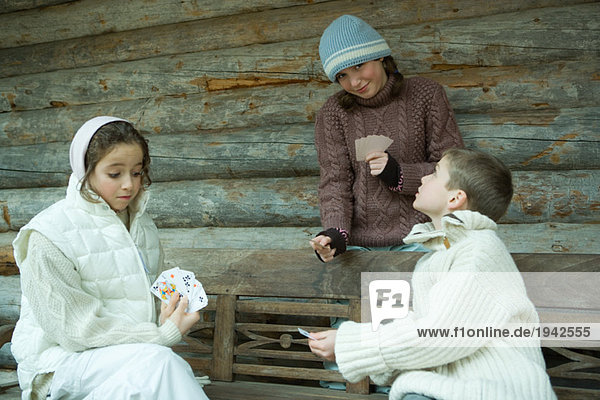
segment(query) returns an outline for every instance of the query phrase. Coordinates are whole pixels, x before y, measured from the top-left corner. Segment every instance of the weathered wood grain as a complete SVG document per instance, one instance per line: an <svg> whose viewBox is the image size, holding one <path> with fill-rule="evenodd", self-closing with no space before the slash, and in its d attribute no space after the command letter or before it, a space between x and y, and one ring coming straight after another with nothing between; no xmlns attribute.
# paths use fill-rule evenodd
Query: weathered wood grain
<svg viewBox="0 0 600 400"><path fill-rule="evenodd" d="M600 222L600 189L600 170L590 170L586 171L536 171L518 172L513 174L514 196L506 215L501 220L506 223L572 222L583 222L596 223Z"/></svg>
<svg viewBox="0 0 600 400"><path fill-rule="evenodd" d="M153 181L195 180L199 179L292 176L319 175L314 144L314 129L312 124L299 124L297 125L271 126L246 129L242 131L225 131L217 133L204 133L200 135L148 135L151 159L151 177ZM0 147L0 188L15 187L25 187L66 186L71 170L68 158L70 142L55 142L45 144L8 147Z"/></svg>
<svg viewBox="0 0 600 400"><path fill-rule="evenodd" d="M163 131L184 133L208 130L305 123L313 121L315 114L326 99L338 89L335 85L321 82L287 84L284 88L273 86L171 96L159 95L153 98L75 106L69 106L31 111L0 113L0 146L20 145L69 140L81 124L94 115L118 115L135 123L139 129L159 133ZM592 63L579 63L579 68L573 64L561 65L550 64L531 69L526 73L521 70L521 78L516 82L511 72L501 83L491 80L479 84L475 79L472 84L458 72L455 81L460 88L448 87L447 92L452 106L457 114L484 113L500 113L499 121L508 113L525 112L530 115L538 111L545 117L559 114L561 108L596 107L600 92L600 80L595 77ZM536 78L536 82L528 83L524 81Z"/></svg>
<svg viewBox="0 0 600 400"><path fill-rule="evenodd" d="M456 116L466 147L490 152L500 158L512 170L563 170L584 168L597 169L600 156L600 107L553 110L549 109L536 111L477 114L460 114Z"/></svg>
<svg viewBox="0 0 600 400"><path fill-rule="evenodd" d="M333 93L334 87L324 83L291 84L284 91L279 87L269 87L175 96L160 96L151 99L104 103L31 111L0 113L0 146L71 140L74 133L86 120L96 115L117 115L133 122L139 130L161 133L166 126L169 131L182 133L206 130L258 127L312 122L315 114L327 97Z"/></svg>
<svg viewBox="0 0 600 400"><path fill-rule="evenodd" d="M312 253L307 242L323 229L318 226L313 227L258 227L246 228L242 227L224 228L215 227L193 228L165 228L159 229L160 240L164 248L169 249L189 248L206 249L303 250ZM600 225L593 224L540 223L542 224L499 224L497 233L511 253L537 253L600 254ZM11 275L18 274L11 244L17 235L15 231L0 233L0 275Z"/></svg>
<svg viewBox="0 0 600 400"><path fill-rule="evenodd" d="M218 380L231 381L233 378L232 371L234 344L235 346L235 329L236 297L233 295L224 295L218 297L217 301L216 318L214 334L213 361L211 373L211 377Z"/></svg>
<svg viewBox="0 0 600 400"><path fill-rule="evenodd" d="M0 111L37 109L65 105L75 105L149 98L168 95L186 95L246 87L279 86L314 79L326 81L318 56L318 38L308 40L300 40L230 49L213 50L159 57L149 59L19 76L0 79Z"/></svg>
<svg viewBox="0 0 600 400"><path fill-rule="evenodd" d="M269 366L254 364L233 363L233 372L236 374L269 377L277 377L295 379L300 379L336 381L340 382L345 381L339 372L332 370L309 368L283 367L281 366ZM295 389L293 394L296 395Z"/></svg>
<svg viewBox="0 0 600 400"><path fill-rule="evenodd" d="M278 400L295 400L299 398L306 400L384 400L389 397L385 394L372 393L368 395L350 394L340 390L334 390L317 387L313 387L296 385L291 390L289 384L266 383L259 382L243 381L226 382L216 381L204 388L206 394L212 400L250 400L254 399L267 400L277 399ZM326 372L331 372L328 375L334 376L333 371L323 370L322 374L327 375ZM579 399L588 400L582 397L573 397L573 399ZM581 391L576 394L580 395Z"/></svg>
<svg viewBox="0 0 600 400"><path fill-rule="evenodd" d="M453 69L463 67L486 66L533 65L559 60L598 59L598 15L600 11L598 4L592 4L566 5L554 8L543 8L469 19L450 19L433 23L427 23L401 28L384 28L379 31L387 40L398 60L401 70L416 71Z"/></svg>
<svg viewBox="0 0 600 400"><path fill-rule="evenodd" d="M558 0L540 0L526 3L516 0L484 4L470 0L440 2L432 0L426 1L411 0L400 5L381 0L366 0L352 1L344 0L252 13L252 19L243 14L196 21L192 21L122 32L118 32L0 50L0 77L79 67L146 58L150 56L170 55L195 51L239 47L253 44L285 41L318 36L329 23L343 12L361 17L373 24L375 28L399 26L406 24L457 18L477 17L541 7L565 6L565 2ZM577 4L582 1L575 1L568 4Z"/></svg>
<svg viewBox="0 0 600 400"><path fill-rule="evenodd" d="M230 49L221 49L69 70L64 70L0 79L0 110L22 110L152 97L159 95L178 95L251 86L281 85L294 82L313 80L327 81L318 58L318 37L308 39ZM427 74L454 88L470 89L475 88L486 89L487 97L493 97L489 90L499 90L512 81L518 81L527 88L545 81L552 87L554 81L561 81L553 71L546 72L544 64L562 62L556 66L561 70L567 65L564 75L571 77L576 74L568 74L568 62L592 64L588 69L594 74L600 54L600 38L595 33L598 29L587 25L576 29L564 22L564 8L543 10L546 27L541 31L535 26L522 33L529 38L526 43L506 31L490 30L498 24L526 24L537 18L533 12L515 14L514 19L509 16L469 20L448 28L423 24L390 31L391 45L402 72L408 75ZM568 9L573 20L588 22L587 13L600 14L600 7L586 4ZM432 38L424 40L422 30L432 30ZM563 41L552 41L554 33L561 35ZM491 48L502 49L502 56L496 56ZM557 52L538 50L549 46ZM530 73L537 77L528 80L523 79ZM424 48L415 50L416 43ZM453 49L439 50L451 45ZM432 53L438 58L432 61ZM443 36L438 33L444 29Z"/></svg>
<svg viewBox="0 0 600 400"><path fill-rule="evenodd" d="M148 206L148 211L159 227L240 226L281 226L316 225L317 213L316 180L312 177L299 177L297 178L187 181L152 184L152 199ZM5 222L13 229L18 229L38 212L64 197L65 188L38 188L28 189L0 190L0 197L6 204Z"/></svg>
<svg viewBox="0 0 600 400"><path fill-rule="evenodd" d="M81 37L133 30L196 20L205 19L241 14L248 14L276 8L281 8L307 4L302 0L255 0L251 1L237 0L220 1L214 0L200 2L188 0L179 1L163 0L148 1L144 0L132 0L125 2L118 0L104 0L100 2L93 0L82 0L61 6L49 7L42 10L30 10L17 13L0 15L0 24L5 32L0 46L4 48L22 46L40 43L53 42ZM316 0L315 3L328 0Z"/></svg>
<svg viewBox="0 0 600 400"><path fill-rule="evenodd" d="M72 2L75 0L0 0L0 14L8 13L13 12L41 7L48 7L54 5Z"/></svg>
<svg viewBox="0 0 600 400"><path fill-rule="evenodd" d="M0 287L2 287L2 292L0 298L0 325L13 324L18 320L20 311L21 295L20 277L17 274L12 276L0 276Z"/></svg>
<svg viewBox="0 0 600 400"><path fill-rule="evenodd" d="M21 110L45 108L55 105L73 105L171 95L186 94L248 86L281 85L299 80L307 81L313 79L326 81L318 56L318 37L307 39L237 48L197 52L70 70L65 70L0 79L0 110ZM600 8L592 3L577 6L537 10L456 21L443 21L381 31L387 38L402 72L408 75L429 73L433 70L442 75L453 69L461 70L462 80L449 76L450 83L458 87L495 87L502 84L501 72L469 69L474 67L536 65L559 61L596 61L600 55L600 36L596 35L595 19L589 17L597 14L600 19ZM522 72L513 67L504 71L508 79L522 79ZM519 30L521 35L513 35L515 25Z"/></svg>
<svg viewBox="0 0 600 400"><path fill-rule="evenodd" d="M513 111L554 109L583 107L596 105L600 89L598 74L598 59L587 62L561 62L539 65L496 67L476 67L421 74L440 83L445 87L452 107L458 113L487 113ZM579 78L574 78L573 74L579 74Z"/></svg>
<svg viewBox="0 0 600 400"><path fill-rule="evenodd" d="M283 249L302 249L310 251L308 241L323 229L319 226L313 227L264 227L242 228L218 228L214 227L200 228L164 228L159 230L161 242L165 248L190 248ZM600 224L591 224L539 223L541 224L498 224L498 234L511 253L560 253L583 254L600 254ZM0 248L4 235L9 246L15 233L0 234Z"/></svg>
<svg viewBox="0 0 600 400"><path fill-rule="evenodd" d="M297 250L177 249L165 249L165 259L168 267L179 267L194 272L200 279L207 293L250 296L285 297L313 297L318 294L320 298L360 299L360 272L412 272L417 261L422 257L424 253L398 252L370 252L350 251L338 257L323 270L321 262L309 251ZM512 254L520 272L598 272L600 267L600 255L584 254ZM0 323L14 323L18 317L20 298L19 275L0 276L0 285L5 289L0 299ZM288 279L291 273L294 277L293 281Z"/></svg>
<svg viewBox="0 0 600 400"><path fill-rule="evenodd" d="M314 143L314 127L312 123L229 130L195 135L148 134L151 158L151 176L154 182L186 180L233 178L284 177L318 175L319 170ZM596 169L600 156L600 107L584 108L501 114L459 114L457 118L467 148L478 149L492 153L501 159L513 170ZM0 147L0 188L66 186L71 171L68 159L69 142L53 142L30 145Z"/></svg>
<svg viewBox="0 0 600 400"><path fill-rule="evenodd" d="M294 178L263 178L167 182L155 183L152 187L152 198L147 209L159 228L186 228L216 226L223 227L294 226L315 226L319 224L319 217L317 191L318 177L298 177ZM547 222L566 223L599 223L600 193L600 170L577 170L573 171L518 171L513 174L515 195L506 215L502 218L500 222L522 224ZM0 189L0 199L5 202L4 213L5 230L17 230L39 212L64 197L65 188L36 188L32 189Z"/></svg>
<svg viewBox="0 0 600 400"><path fill-rule="evenodd" d="M209 293L226 293L244 295L280 296L285 297L311 297L317 293L324 294L323 298L360 298L360 272L411 272L422 253L396 252L347 252L328 265L326 277L322 272L322 265L311 252L287 250L219 250L167 249L166 259L169 266L177 266L191 270L198 276L202 277L203 285ZM600 255L514 254L515 261L521 272L549 272L553 271L572 272L598 272ZM288 286L286 276L292 273L295 279ZM228 271L227 278L222 274L224 270ZM287 282L282 286L277 282Z"/></svg>

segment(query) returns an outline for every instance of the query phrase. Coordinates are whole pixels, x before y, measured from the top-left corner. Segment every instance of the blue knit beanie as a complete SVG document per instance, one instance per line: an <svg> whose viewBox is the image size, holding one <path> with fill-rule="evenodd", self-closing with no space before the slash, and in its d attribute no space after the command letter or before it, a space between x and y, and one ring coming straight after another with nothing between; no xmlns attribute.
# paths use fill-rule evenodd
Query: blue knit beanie
<svg viewBox="0 0 600 400"><path fill-rule="evenodd" d="M359 64L379 58L391 55L391 51L388 45L381 35L360 18L349 15L343 15L332 22L325 30L320 40L319 50L320 56L324 71L332 82L336 81L335 77L343 69Z"/></svg>

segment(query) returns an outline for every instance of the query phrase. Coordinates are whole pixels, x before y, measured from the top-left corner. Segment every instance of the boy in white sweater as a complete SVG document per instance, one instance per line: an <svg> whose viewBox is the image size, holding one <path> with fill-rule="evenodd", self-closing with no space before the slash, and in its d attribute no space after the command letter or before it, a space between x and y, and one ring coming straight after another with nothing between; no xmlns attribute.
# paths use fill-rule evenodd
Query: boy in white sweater
<svg viewBox="0 0 600 400"><path fill-rule="evenodd" d="M383 324L374 332L369 323L344 322L338 330L311 333L318 340L308 340L314 354L338 364L340 371L348 381L356 382L369 375L376 384L392 384L389 398L393 400L410 399L555 399L537 338L517 343L514 338L471 338L418 336L417 329L482 326L499 328L512 324L538 323L538 317L534 306L527 296L523 282L510 254L495 232L497 220L506 212L513 194L511 173L497 158L478 151L462 149L449 149L437 164L434 172L423 179L412 207L430 216L432 222L415 225L404 241L408 243L420 243L432 250L418 261L412 278L413 310L407 317Z"/></svg>

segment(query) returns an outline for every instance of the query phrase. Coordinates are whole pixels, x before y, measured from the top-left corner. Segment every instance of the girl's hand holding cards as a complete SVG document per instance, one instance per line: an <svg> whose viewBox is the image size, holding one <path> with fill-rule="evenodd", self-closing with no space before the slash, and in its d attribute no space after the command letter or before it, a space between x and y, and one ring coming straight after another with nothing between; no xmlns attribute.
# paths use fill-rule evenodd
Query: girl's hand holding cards
<svg viewBox="0 0 600 400"><path fill-rule="evenodd" d="M168 304L171 298L176 292L183 296L188 296L189 304L185 311L189 313L197 311L205 307L208 303L207 297L201 283L195 279L194 273L180 269L176 267L163 272L159 276L151 287L151 292L163 301L163 303Z"/></svg>
<svg viewBox="0 0 600 400"><path fill-rule="evenodd" d="M331 242L331 238L327 236L323 235L319 235L310 241L311 246L318 254L322 260L322 261L327 262L332 260L336 250L331 248L330 244Z"/></svg>
<svg viewBox="0 0 600 400"><path fill-rule="evenodd" d="M381 151L374 151L368 153L366 157L366 162L369 162L370 172L372 176L376 176L380 174L385 168L387 164L388 160L388 153Z"/></svg>

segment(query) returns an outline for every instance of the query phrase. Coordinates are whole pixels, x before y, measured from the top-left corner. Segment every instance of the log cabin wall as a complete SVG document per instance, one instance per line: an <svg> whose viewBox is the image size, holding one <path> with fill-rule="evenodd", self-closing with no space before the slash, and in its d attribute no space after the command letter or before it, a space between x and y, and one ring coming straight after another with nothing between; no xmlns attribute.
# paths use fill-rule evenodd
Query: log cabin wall
<svg viewBox="0 0 600 400"><path fill-rule="evenodd" d="M97 115L113 115L129 119L149 138L152 161L152 199L148 209L159 229L165 247L240 248L303 248L310 251L306 241L320 230L317 191L319 171L313 137L314 114L338 86L329 82L322 70L318 54L319 35L332 20L343 13L358 15L377 29L387 40L404 76L422 75L437 81L445 87L467 147L483 149L502 158L514 172L515 197L498 230L512 252L539 252L600 253L600 3L594 1L552 0L486 2L467 0L348 1L252 0L104 0L1 0L0 9L0 261L11 259L10 243L20 227L41 210L63 197L70 170L67 151L73 134L85 120Z"/></svg>

